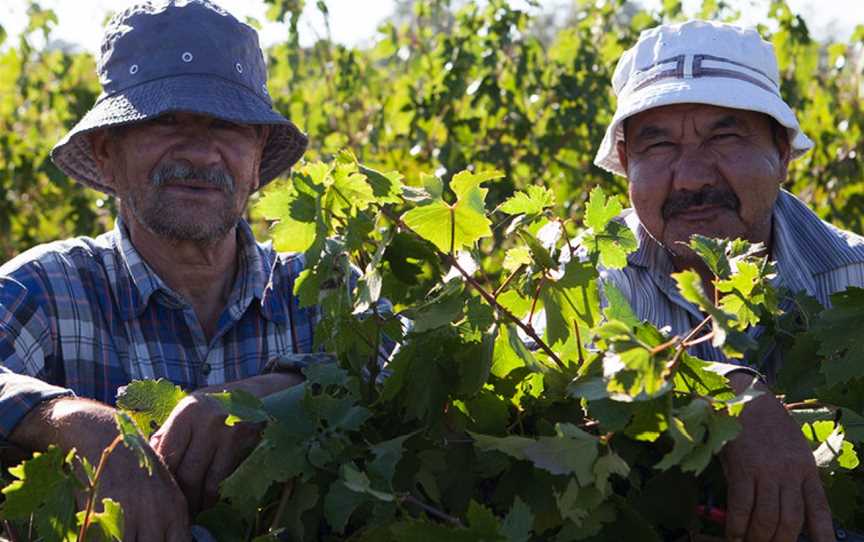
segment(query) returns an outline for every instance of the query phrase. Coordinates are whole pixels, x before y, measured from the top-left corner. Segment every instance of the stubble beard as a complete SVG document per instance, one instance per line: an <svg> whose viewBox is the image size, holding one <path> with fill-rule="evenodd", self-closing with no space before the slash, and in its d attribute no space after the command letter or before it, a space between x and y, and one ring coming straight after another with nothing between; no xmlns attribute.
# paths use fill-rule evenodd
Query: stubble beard
<svg viewBox="0 0 864 542"><path fill-rule="evenodd" d="M211 171L191 168L175 164L167 164L153 171L149 180L149 186L129 192L126 201L121 202L121 213L127 213L152 234L172 242L190 242L207 245L215 244L233 232L242 217L249 194L247 193L238 198L235 181L225 170ZM222 190L222 196L217 205L190 206L182 200L171 197L165 189L172 181L186 177L198 179L208 178L216 179L212 183Z"/></svg>

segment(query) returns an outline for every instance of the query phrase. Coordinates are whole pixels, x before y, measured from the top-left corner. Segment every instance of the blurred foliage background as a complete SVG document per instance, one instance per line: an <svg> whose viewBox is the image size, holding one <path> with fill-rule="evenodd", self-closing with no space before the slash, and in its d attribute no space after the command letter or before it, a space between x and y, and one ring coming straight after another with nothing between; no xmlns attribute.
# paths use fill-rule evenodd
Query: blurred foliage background
<svg viewBox="0 0 864 542"><path fill-rule="evenodd" d="M566 13L528 14L501 0L478 3L453 0L399 0L393 16L379 28L369 47L346 47L325 34L313 47L300 48L298 31L304 0L267 0L269 18L288 22L286 40L267 49L271 92L277 108L308 132L311 142L307 159L327 158L346 146L372 167L403 172L408 183L418 183L420 172L435 173L447 180L450 174L466 168L503 170L508 180L493 187L488 203L493 206L518 188L540 183L552 187L567 213L578 216L591 188L600 184L609 192L624 192L626 183L592 166L592 159L614 107L609 79L619 56L645 28L684 18L681 0L664 0L662 10L648 12L625 0L575 1ZM58 21L55 13L30 3L28 27L14 43L3 43L0 55L0 262L37 243L75 235L94 235L112 227L115 202L66 178L49 160L50 147L90 108L100 91L91 54L51 46L50 33ZM816 143L816 149L793 164L787 188L809 203L824 219L857 232L864 231L864 186L860 156L864 149L864 26L859 26L847 43L821 43L812 39L804 21L781 1L774 1L760 32L775 45L781 69L783 94L797 112L804 130ZM733 21L740 15L722 0L704 0L699 17ZM316 7L327 18L327 1L317 0Z"/></svg>

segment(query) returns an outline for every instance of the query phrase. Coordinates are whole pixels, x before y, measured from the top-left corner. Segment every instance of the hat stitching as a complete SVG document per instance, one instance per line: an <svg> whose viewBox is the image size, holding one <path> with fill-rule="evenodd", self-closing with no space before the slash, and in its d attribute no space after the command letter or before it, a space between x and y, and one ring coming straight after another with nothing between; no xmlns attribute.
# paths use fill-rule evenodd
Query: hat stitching
<svg viewBox="0 0 864 542"><path fill-rule="evenodd" d="M745 74L731 70L711 68L702 68L699 74L697 74L694 66L694 77L724 77L738 79L755 85L775 95L775 90L761 82Z"/></svg>
<svg viewBox="0 0 864 542"><path fill-rule="evenodd" d="M633 83L637 86L632 90L626 92L626 85L620 94L636 92L647 86L648 86L659 80L669 78L683 78L684 74L684 67L685 55L679 55L663 61L653 64L649 67L640 71L639 73L645 73L663 64L667 64L672 62L676 62L676 67L672 69L662 71L650 76L643 80L633 79Z"/></svg>
<svg viewBox="0 0 864 542"><path fill-rule="evenodd" d="M775 80L770 75L759 69L741 62L736 61L728 58L705 54L694 55L694 63L698 61L701 66L702 60L709 60L728 63L741 67L760 74L773 83L776 84Z"/></svg>
<svg viewBox="0 0 864 542"><path fill-rule="evenodd" d="M176 74L166 75L149 79L137 83L117 90L109 94L104 94L100 96L94 104L94 107L104 101L117 96L142 85L148 84L165 79L179 78L188 76L209 77L217 78L249 91L269 108L271 104L268 100L260 96L253 88L232 79L213 73L182 73Z"/></svg>

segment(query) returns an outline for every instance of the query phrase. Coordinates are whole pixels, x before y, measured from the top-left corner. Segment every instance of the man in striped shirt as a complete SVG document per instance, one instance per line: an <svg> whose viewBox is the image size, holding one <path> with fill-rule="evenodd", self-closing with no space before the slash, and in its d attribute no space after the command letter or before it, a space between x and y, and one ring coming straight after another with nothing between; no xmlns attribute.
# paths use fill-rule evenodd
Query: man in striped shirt
<svg viewBox="0 0 864 542"><path fill-rule="evenodd" d="M712 272L686 244L693 233L718 238L740 238L764 244L777 264L780 284L794 291L804 291L827 305L830 294L850 286L864 286L864 239L820 221L802 202L780 188L786 177L788 164L813 146L779 92L779 76L773 49L754 31L723 24L692 21L677 25L666 25L643 32L637 44L623 55L612 78L619 105L594 162L600 167L628 178L632 207L622 218L639 239L639 249L630 255L626 269L604 271L604 279L616 285L626 296L639 317L659 326L669 326L673 334L684 335L705 318L700 310L680 295L670 274L687 268L700 273L706 293L713 294ZM831 517L812 454L799 429L778 400L769 392L749 403L741 416L742 432L721 454L728 485L727 537L731 540L795 541L804 523L812 541L834 540ZM731 386L740 392L753 382L752 372L726 367ZM721 352L703 341L692 352L706 360L725 361Z"/></svg>
<svg viewBox="0 0 864 542"><path fill-rule="evenodd" d="M133 379L165 378L189 390L242 389L260 397L301 382L297 372L264 372L268 362L311 350L315 309L300 309L292 283L304 266L302 258L277 254L269 245L257 243L242 218L250 194L297 162L306 147L306 138L290 121L273 110L267 90L265 66L255 31L206 0L135 5L109 22L98 68L104 91L93 108L54 149L51 157L64 172L89 186L118 197L121 211L115 229L95 239L81 238L35 247L0 268L0 441L33 451L53 445L76 450L96 465L102 449L117 436L112 405L118 388ZM192 394L180 403L150 441L155 475L147 477L131 452L121 447L114 452L100 481L100 495L119 501L125 512L125 540L189 540L189 515L214 501L219 482L230 474L257 439L257 429L246 424L226 427L224 412L203 394Z"/></svg>

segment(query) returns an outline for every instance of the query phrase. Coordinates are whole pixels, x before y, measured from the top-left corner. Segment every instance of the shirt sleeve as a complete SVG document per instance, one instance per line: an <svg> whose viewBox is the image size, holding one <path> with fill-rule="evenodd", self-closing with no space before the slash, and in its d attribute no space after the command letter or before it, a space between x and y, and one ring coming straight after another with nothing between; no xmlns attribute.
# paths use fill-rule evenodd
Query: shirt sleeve
<svg viewBox="0 0 864 542"><path fill-rule="evenodd" d="M0 442L8 441L9 436L24 416L43 401L57 397L74 395L71 390L50 383L43 380L47 374L45 361L52 351L50 321L34 295L20 281L8 277L0 277Z"/></svg>

